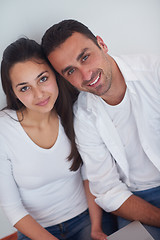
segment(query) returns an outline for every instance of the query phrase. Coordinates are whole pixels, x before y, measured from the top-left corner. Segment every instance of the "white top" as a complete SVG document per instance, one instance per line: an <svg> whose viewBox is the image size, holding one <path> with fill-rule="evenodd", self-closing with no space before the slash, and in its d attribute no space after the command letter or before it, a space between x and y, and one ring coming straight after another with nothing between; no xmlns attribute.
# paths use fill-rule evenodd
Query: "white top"
<svg viewBox="0 0 160 240"><path fill-rule="evenodd" d="M70 143L64 132L62 125L59 120L59 132L57 140L53 147L49 149L44 149L35 144L26 133L19 122L12 119L12 118L17 119L16 111L4 110L11 116L9 116L0 111L0 205L4 210L10 221L13 225L26 215L29 214L35 219L44 227L46 227L60 223L76 216L87 209L87 205L80 170L74 172L69 170L71 162L67 161L67 158L70 153Z"/></svg>
<svg viewBox="0 0 160 240"><path fill-rule="evenodd" d="M113 106L108 104L102 100L105 105L106 110L114 124L120 137L126 154L126 158L129 159L129 170L130 184L129 189L132 191L138 191L145 190L151 187L156 187L160 185L160 175L159 171L153 164L145 153L140 142L136 124L133 114L129 93L127 87L125 95L122 101L117 105ZM121 171L117 164L119 172ZM147 186L149 182L150 186Z"/></svg>
<svg viewBox="0 0 160 240"><path fill-rule="evenodd" d="M135 120L137 132L141 146L148 159L148 163L143 168L139 166L138 157L135 161L134 168L133 167L133 162L128 156L122 140L122 135L117 131L116 124L113 122L106 109L106 105L101 98L93 94L85 92L81 92L77 101L74 106L75 120L75 128L78 147L82 157L86 169L87 177L90 182L90 187L91 191L96 197L96 202L104 209L109 212L118 209L127 199L133 193L131 192L133 185L135 190L138 185L138 190L155 187L160 176L160 57L153 56L133 55L129 56L114 57L123 75L127 85L131 106L133 116L133 120ZM141 179L141 183L137 182L137 176L149 175L149 179ZM133 181L133 176L136 176L136 180ZM127 137L127 131L124 136ZM153 175L155 171L157 175Z"/></svg>

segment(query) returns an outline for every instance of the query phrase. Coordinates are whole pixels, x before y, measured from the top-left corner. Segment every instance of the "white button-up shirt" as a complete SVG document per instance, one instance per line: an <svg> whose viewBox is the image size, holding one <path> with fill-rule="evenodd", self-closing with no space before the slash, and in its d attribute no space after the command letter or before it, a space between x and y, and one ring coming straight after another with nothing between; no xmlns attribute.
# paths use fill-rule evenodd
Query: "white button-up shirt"
<svg viewBox="0 0 160 240"><path fill-rule="evenodd" d="M110 212L118 209L131 194L130 188L129 165L130 163L126 156L125 150L116 128L110 118L100 97L90 93L82 92L74 106L75 120L75 129L78 147L83 160L86 171L87 178L89 179L91 191L96 197L96 202L105 210ZM152 56L135 55L131 56L113 57L118 65L124 77L129 92L133 113L136 123L141 144L144 151L147 156L156 168L160 171L160 57ZM139 169L141 172L143 169Z"/></svg>

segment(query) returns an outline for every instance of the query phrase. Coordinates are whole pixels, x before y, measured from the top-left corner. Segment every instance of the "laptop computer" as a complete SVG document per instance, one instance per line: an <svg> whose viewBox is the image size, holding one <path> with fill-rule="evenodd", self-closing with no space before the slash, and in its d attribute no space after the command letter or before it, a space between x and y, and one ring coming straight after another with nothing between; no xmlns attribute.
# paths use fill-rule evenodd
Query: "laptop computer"
<svg viewBox="0 0 160 240"><path fill-rule="evenodd" d="M150 234L143 226L139 221L133 221L133 222L124 227L112 234L107 237L108 240L140 240L154 240L154 239Z"/></svg>

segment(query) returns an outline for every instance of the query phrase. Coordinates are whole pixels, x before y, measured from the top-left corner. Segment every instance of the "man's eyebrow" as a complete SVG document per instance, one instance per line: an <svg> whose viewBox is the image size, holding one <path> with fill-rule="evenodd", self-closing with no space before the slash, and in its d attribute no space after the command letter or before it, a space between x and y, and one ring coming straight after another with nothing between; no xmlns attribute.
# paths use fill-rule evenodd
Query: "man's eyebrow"
<svg viewBox="0 0 160 240"><path fill-rule="evenodd" d="M78 62L85 53L88 49L89 48L84 48L81 52L77 57L76 59ZM63 74L64 75L68 70L72 68L72 65L70 65L68 66L60 72Z"/></svg>
<svg viewBox="0 0 160 240"><path fill-rule="evenodd" d="M77 57L76 59L78 62L85 53L88 49L89 48L84 48L81 52Z"/></svg>
<svg viewBox="0 0 160 240"><path fill-rule="evenodd" d="M42 76L42 75L47 72L49 71L44 71L40 73L35 79L35 80ZM17 84L16 87L23 85L25 85L29 82L24 82Z"/></svg>
<svg viewBox="0 0 160 240"><path fill-rule="evenodd" d="M63 76L68 70L72 68L71 64L69 67L68 65L65 69L64 68L61 72Z"/></svg>

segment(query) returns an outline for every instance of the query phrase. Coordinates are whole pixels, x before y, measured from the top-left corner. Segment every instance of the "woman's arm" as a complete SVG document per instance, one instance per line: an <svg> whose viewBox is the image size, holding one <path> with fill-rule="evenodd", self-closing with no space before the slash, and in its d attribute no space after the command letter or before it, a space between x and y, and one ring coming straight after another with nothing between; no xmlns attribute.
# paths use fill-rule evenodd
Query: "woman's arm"
<svg viewBox="0 0 160 240"><path fill-rule="evenodd" d="M107 239L107 235L103 233L101 224L102 220L102 210L95 202L95 198L91 193L89 187L89 181L87 180L84 181L84 186L86 194L89 210L90 217L91 221L91 236L93 240L102 240Z"/></svg>
<svg viewBox="0 0 160 240"><path fill-rule="evenodd" d="M57 240L59 239L55 237L51 234L38 223L29 215L27 215L24 217L13 226L26 236L33 240L40 240L38 239L45 240Z"/></svg>
<svg viewBox="0 0 160 240"><path fill-rule="evenodd" d="M12 170L12 164L8 156L8 160L7 157L7 150L5 146L5 142L3 141L2 140L3 146L1 143L0 148L0 204L11 223L16 228L25 235L31 239L36 240L40 240L38 239L45 240L58 240L57 238L52 235L33 219L28 213L22 204L17 186L17 185L13 177ZM3 140L0 135L0 143L2 139Z"/></svg>

